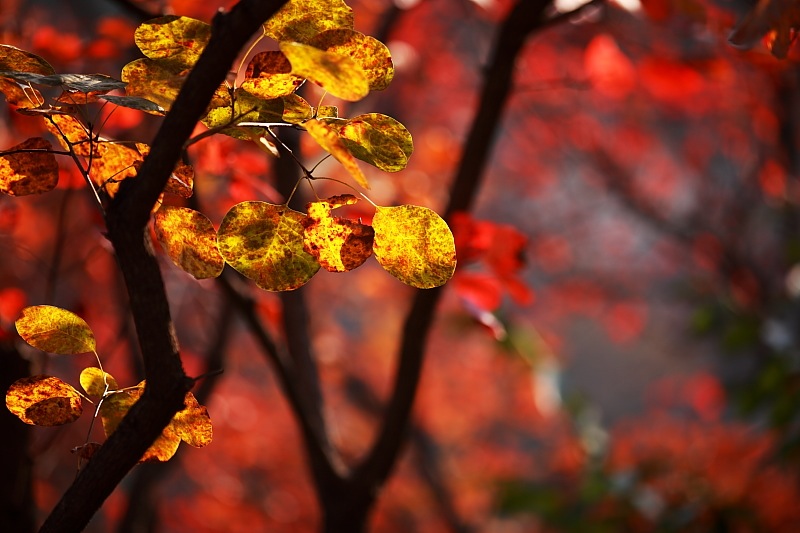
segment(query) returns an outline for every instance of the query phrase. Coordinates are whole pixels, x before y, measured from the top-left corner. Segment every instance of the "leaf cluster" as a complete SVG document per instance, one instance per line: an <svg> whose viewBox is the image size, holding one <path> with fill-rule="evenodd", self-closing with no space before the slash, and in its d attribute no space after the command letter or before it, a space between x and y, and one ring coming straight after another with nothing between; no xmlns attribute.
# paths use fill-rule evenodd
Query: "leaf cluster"
<svg viewBox="0 0 800 533"><path fill-rule="evenodd" d="M37 375L16 380L6 392L6 405L10 412L27 424L43 426L55 426L73 422L82 415L84 400L93 403L92 397L96 399L95 417L100 416L106 436L114 432L122 419L143 394L146 385L145 380L132 387L121 388L112 376L99 367L87 367L81 372L79 380L85 394L55 376ZM43 351L58 354L97 353L94 334L86 322L74 313L57 307L42 305L24 308L15 325L20 336L30 345ZM181 441L199 448L210 443L212 438L212 428L207 409L199 404L192 393L188 391L184 400L184 408L177 413L158 439L147 450L140 461L167 461L174 455ZM77 449L83 459L88 459L101 445L97 443L87 443Z"/></svg>

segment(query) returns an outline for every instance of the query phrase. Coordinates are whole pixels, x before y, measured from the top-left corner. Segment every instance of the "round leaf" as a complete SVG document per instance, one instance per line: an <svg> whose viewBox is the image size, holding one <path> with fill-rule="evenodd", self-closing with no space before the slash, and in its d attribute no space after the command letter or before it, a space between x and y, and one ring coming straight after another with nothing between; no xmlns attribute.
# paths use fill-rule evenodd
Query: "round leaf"
<svg viewBox="0 0 800 533"><path fill-rule="evenodd" d="M187 17L170 15L150 20L140 25L136 30L134 36L135 43L146 57L156 60L167 60L171 63L184 69L190 68L195 64L211 37L211 26L204 22Z"/></svg>
<svg viewBox="0 0 800 533"><path fill-rule="evenodd" d="M342 206L356 203L357 198L351 195L339 195L327 199L309 203L307 207L308 213L307 218L303 220L304 232L304 249L318 260L321 266L330 272L341 272L353 270L363 264L372 253L374 234L373 228L351 220L331 216L331 210Z"/></svg>
<svg viewBox="0 0 800 533"><path fill-rule="evenodd" d="M225 261L242 274L256 282L258 286L266 290L275 291L293 290L305 284L319 270L319 265L310 254L305 251L303 245L303 214L280 205L252 201L238 204L232 207L223 219L218 232L218 247Z"/></svg>
<svg viewBox="0 0 800 533"><path fill-rule="evenodd" d="M354 20L352 9L346 5L343 0L289 0L277 13L264 24L264 34L278 41L307 42L319 33L328 30L336 28L353 28Z"/></svg>
<svg viewBox="0 0 800 533"><path fill-rule="evenodd" d="M422 206L405 205L394 207L378 207L372 222L375 231L374 248L375 257L384 269L404 283L419 288L433 288L444 284L453 276L456 264L455 246L453 236L445 221L433 211Z"/></svg>
<svg viewBox="0 0 800 533"><path fill-rule="evenodd" d="M99 368L93 367L87 367L81 372L79 380L82 387L90 396L102 397L109 391L113 391L119 388L117 383L113 377L109 374L104 372Z"/></svg>
<svg viewBox="0 0 800 533"><path fill-rule="evenodd" d="M327 30L314 37L308 44L320 49L349 57L359 65L366 76L370 90L382 90L388 87L394 75L394 69L389 50L383 43L376 39L351 29L341 29Z"/></svg>
<svg viewBox="0 0 800 533"><path fill-rule="evenodd" d="M254 95L264 98L275 98L293 93L304 82L303 78L291 73L292 68L291 64L283 53L279 51L267 51L256 54L250 62L245 73L245 79L240 87Z"/></svg>
<svg viewBox="0 0 800 533"><path fill-rule="evenodd" d="M408 162L408 156L400 145L394 139L398 137L387 134L382 130L372 126L369 121L355 118L347 121L338 131L344 144L352 155L386 172L396 172L404 169Z"/></svg>
<svg viewBox="0 0 800 533"><path fill-rule="evenodd" d="M127 96L137 96L148 100L168 111L173 103L185 80L185 70L177 65L165 62L159 62L151 59L143 58L129 63L123 67L121 77L123 81L127 82L126 91Z"/></svg>
<svg viewBox="0 0 800 533"><path fill-rule="evenodd" d="M155 232L159 242L174 264L198 279L214 278L220 275L224 267L224 261L217 247L216 232L210 220L203 214L188 208L163 205L156 213L154 219Z"/></svg>
<svg viewBox="0 0 800 533"><path fill-rule="evenodd" d="M79 393L70 385L55 377L42 375L37 375L31 377L19 379L12 384L6 395L6 406L14 415L27 424L45 426L55 426L72 422L78 418L82 412L81 398Z"/></svg>
<svg viewBox="0 0 800 533"><path fill-rule="evenodd" d="M291 62L293 74L306 78L324 89L334 96L349 101L358 101L367 95L369 91L369 83L365 73L359 64L348 56L332 52L327 52L311 46L294 42L281 42L280 46L281 50Z"/></svg>
<svg viewBox="0 0 800 533"><path fill-rule="evenodd" d="M18 71L49 75L55 74L55 71L49 63L37 55L20 49L10 45L0 45L0 71Z"/></svg>
<svg viewBox="0 0 800 533"><path fill-rule="evenodd" d="M54 306L42 305L23 308L21 317L15 322L16 328L21 337L30 345L43 351L60 354L76 354L95 351L96 345L92 331L84 320L72 312Z"/></svg>
<svg viewBox="0 0 800 533"><path fill-rule="evenodd" d="M9 149L9 152L24 150L37 150L33 152L25 151L0 155L0 192L12 196L23 196L33 194L40 194L54 189L58 181L58 164L54 155L48 151L53 148L50 142L40 137L36 137L27 140Z"/></svg>
<svg viewBox="0 0 800 533"><path fill-rule="evenodd" d="M312 119L307 121L303 124L309 134L323 149L331 154L337 159L360 186L369 189L369 184L352 155L343 142L336 130L322 122Z"/></svg>

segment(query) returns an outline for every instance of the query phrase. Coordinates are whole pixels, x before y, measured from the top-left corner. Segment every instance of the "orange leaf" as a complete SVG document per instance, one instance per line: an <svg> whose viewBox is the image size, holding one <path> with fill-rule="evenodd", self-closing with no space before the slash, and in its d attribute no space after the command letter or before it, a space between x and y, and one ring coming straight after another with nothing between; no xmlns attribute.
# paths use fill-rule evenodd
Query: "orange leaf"
<svg viewBox="0 0 800 533"><path fill-rule="evenodd" d="M9 149L9 152L18 151L17 153L9 153L5 155L0 155L0 192L12 196L22 196L47 192L55 188L58 181L58 164L54 155L47 151L52 149L52 144L43 138L36 137L27 140ZM34 150L33 152L23 151L19 150Z"/></svg>
<svg viewBox="0 0 800 533"><path fill-rule="evenodd" d="M27 424L45 426L54 426L72 422L78 418L82 412L81 398L78 392L70 385L55 377L43 375L37 375L31 377L19 379L12 384L6 395L6 406L14 415Z"/></svg>
<svg viewBox="0 0 800 533"><path fill-rule="evenodd" d="M307 204L308 216L303 220L304 234L304 250L314 256L323 268L332 272L341 272L353 270L363 264L372 253L374 234L373 227L349 220L331 216L331 210L342 206L357 203L357 197L350 195L341 195Z"/></svg>

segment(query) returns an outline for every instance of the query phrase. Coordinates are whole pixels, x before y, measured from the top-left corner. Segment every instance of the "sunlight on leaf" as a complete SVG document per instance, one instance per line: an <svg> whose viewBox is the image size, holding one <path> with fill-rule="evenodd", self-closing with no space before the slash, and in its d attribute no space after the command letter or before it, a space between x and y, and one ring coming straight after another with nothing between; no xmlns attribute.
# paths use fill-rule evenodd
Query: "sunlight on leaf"
<svg viewBox="0 0 800 533"><path fill-rule="evenodd" d="M305 284L318 271L320 264L303 249L303 214L290 209L287 206L251 201L241 203L232 207L225 216L218 231L218 246L225 261L242 274L256 282L258 286L266 290L275 291L293 290Z"/></svg>
<svg viewBox="0 0 800 533"><path fill-rule="evenodd" d="M7 151L24 150L41 150L41 152L22 152L0 155L0 192L12 196L23 196L33 194L40 194L54 189L58 181L58 164L54 154L47 152L53 148L50 142L40 137L25 140Z"/></svg>
<svg viewBox="0 0 800 533"><path fill-rule="evenodd" d="M85 321L77 315L64 309L47 305L25 307L20 317L16 320L15 325L18 333L26 343L42 351L59 354L77 354L95 351L96 347L95 339L92 331Z"/></svg>
<svg viewBox="0 0 800 533"><path fill-rule="evenodd" d="M0 77L0 92L5 96L7 103L25 109L38 107L44 100L40 92L34 88L28 87L22 87L15 81Z"/></svg>
<svg viewBox="0 0 800 533"><path fill-rule="evenodd" d="M413 150L413 144L410 133L402 124L390 117L377 113L370 113L349 119L338 131L345 145L353 156L374 166L386 172L396 172L405 168L408 162L408 158Z"/></svg>
<svg viewBox="0 0 800 533"><path fill-rule="evenodd" d="M55 70L47 61L35 54L20 49L10 45L0 45L0 71L16 71L29 72L46 75L50 75L55 74Z"/></svg>
<svg viewBox="0 0 800 533"><path fill-rule="evenodd" d="M307 42L320 32L336 28L353 28L354 19L352 9L342 0L289 0L278 12L263 25L265 35L279 41Z"/></svg>
<svg viewBox="0 0 800 533"><path fill-rule="evenodd" d="M184 409L178 412L173 419L170 425L177 436L186 443L194 447L202 447L208 445L212 440L212 424L206 407L199 404L193 394L190 391L186 396L184 402Z"/></svg>
<svg viewBox="0 0 800 533"><path fill-rule="evenodd" d="M378 207L372 222L375 231L374 248L375 257L384 269L404 283L419 288L432 288L445 284L453 275L456 264L455 246L453 236L445 221L433 211L422 206L405 205L393 207Z"/></svg>
<svg viewBox="0 0 800 533"><path fill-rule="evenodd" d="M204 214L188 208L163 205L156 213L154 219L155 232L158 240L164 250L176 266L198 279L214 278L220 275L224 266L224 261L217 247L216 232L210 220Z"/></svg>
<svg viewBox="0 0 800 533"><path fill-rule="evenodd" d="M343 166L360 186L369 190L369 183L353 157L340 137L336 130L322 122L312 119L303 124L310 136L326 151L334 156Z"/></svg>
<svg viewBox="0 0 800 533"><path fill-rule="evenodd" d="M369 91L369 83L365 73L359 64L348 56L321 50L312 46L294 42L280 42L280 48L292 64L292 73L303 77L320 86L333 96L350 101L358 101L367 95Z"/></svg>
<svg viewBox="0 0 800 533"><path fill-rule="evenodd" d="M232 126L241 122L276 123L299 123L311 117L311 107L305 100L294 94L287 95L281 98L265 99L249 93L241 88L237 88L234 94L235 101L232 116L230 100L210 110L202 122L207 128L223 128L220 132L243 140L252 139L253 133L259 136L265 132L263 127L253 128L250 133L242 131L243 127L236 127L224 128L228 124Z"/></svg>
<svg viewBox="0 0 800 533"><path fill-rule="evenodd" d="M341 272L353 270L365 262L372 253L374 234L372 227L347 219L331 216L331 210L339 207L357 203L357 198L352 195L340 195L307 204L308 216L303 222L304 230L304 249L318 260L321 266L330 272Z"/></svg>
<svg viewBox="0 0 800 533"><path fill-rule="evenodd" d="M171 63L183 69L191 68L196 62L211 37L211 26L204 22L187 17L170 15L146 21L136 29L134 36L135 43L146 57L156 60L167 60Z"/></svg>
<svg viewBox="0 0 800 533"><path fill-rule="evenodd" d="M382 90L388 87L394 76L394 69L389 50L383 43L372 37L350 29L332 29L319 34L312 39L308 44L325 51L349 57L360 66L367 79L369 90Z"/></svg>
<svg viewBox="0 0 800 533"><path fill-rule="evenodd" d="M82 387L90 396L101 397L106 393L106 385L108 385L108 390L113 391L119 388L117 382L110 374L103 372L100 368L94 367L87 367L80 373L79 381Z"/></svg>
<svg viewBox="0 0 800 533"><path fill-rule="evenodd" d="M279 51L267 51L256 54L250 62L246 70L245 77L241 87L250 93L263 98L275 98L293 93L303 82L304 78L291 73L292 67L285 55Z"/></svg>
<svg viewBox="0 0 800 533"><path fill-rule="evenodd" d="M37 375L16 380L10 387L6 395L6 406L14 415L27 424L43 426L54 426L73 422L82 414L82 406L80 394L70 385L55 377L43 375Z"/></svg>
<svg viewBox="0 0 800 533"><path fill-rule="evenodd" d="M121 75L122 80L127 82L126 91L127 96L137 96L150 101L168 111L178 94L185 80L185 70L178 66L145 58L133 61L124 66Z"/></svg>

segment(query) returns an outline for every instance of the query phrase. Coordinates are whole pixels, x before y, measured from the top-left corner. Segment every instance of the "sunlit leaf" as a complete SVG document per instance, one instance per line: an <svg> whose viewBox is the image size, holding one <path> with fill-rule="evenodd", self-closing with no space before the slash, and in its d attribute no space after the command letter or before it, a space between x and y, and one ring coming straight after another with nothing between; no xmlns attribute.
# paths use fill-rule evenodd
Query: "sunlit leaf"
<svg viewBox="0 0 800 533"><path fill-rule="evenodd" d="M303 227L302 223L304 215L285 206L253 201L240 203L232 207L223 219L218 232L218 245L221 253L227 263L265 290L276 291L293 290L305 284L319 270L319 265L313 257L304 250Z"/></svg>
<svg viewBox="0 0 800 533"><path fill-rule="evenodd" d="M204 22L187 17L170 15L150 20L140 25L136 30L134 36L135 43L146 57L156 60L166 60L184 69L191 68L195 64L210 38L211 34L211 26Z"/></svg>
<svg viewBox="0 0 800 533"><path fill-rule="evenodd" d="M433 211L422 206L405 205L393 207L378 207L372 222L375 231L374 248L375 257L384 269L404 283L419 288L430 288L442 285L452 277L456 266L456 256L453 236L445 221Z"/></svg>
<svg viewBox="0 0 800 533"><path fill-rule="evenodd" d="M351 29L334 29L320 33L307 43L322 50L350 57L360 66L368 81L369 90L382 90L388 87L394 75L394 69L389 50L383 43L376 39Z"/></svg>
<svg viewBox="0 0 800 533"><path fill-rule="evenodd" d="M44 100L40 92L32 87L23 87L15 81L0 77L0 92L5 96L6 100L9 104L23 108L31 108L39 106Z"/></svg>
<svg viewBox="0 0 800 533"><path fill-rule="evenodd" d="M79 382L89 396L102 397L108 391L113 391L118 389L119 387L115 379L109 374L96 367L87 367L81 372Z"/></svg>
<svg viewBox="0 0 800 533"><path fill-rule="evenodd" d="M349 151L339 136L335 129L319 121L313 119L307 121L303 124L310 136L326 151L333 155L345 168L360 186L369 189L368 181L358 166L353 156Z"/></svg>
<svg viewBox="0 0 800 533"><path fill-rule="evenodd" d="M348 219L331 216L331 209L356 203L357 197L350 195L339 195L323 200L312 202L307 205L308 215L303 222L304 230L304 249L316 258L322 267L331 272L342 272L355 269L365 262L372 253L374 233L373 228Z"/></svg>
<svg viewBox="0 0 800 533"><path fill-rule="evenodd" d="M48 151L53 149L50 142L42 138L36 137L27 140L9 149L5 155L0 155L0 192L12 196L22 196L47 192L56 187L58 180L58 164L54 155ZM30 152L25 150L35 150Z"/></svg>
<svg viewBox="0 0 800 533"><path fill-rule="evenodd" d="M348 56L326 51L307 45L295 42L280 42L280 48L292 64L292 73L303 77L318 85L334 96L349 101L358 101L367 95L369 91L369 82L365 73L359 64Z"/></svg>
<svg viewBox="0 0 800 533"><path fill-rule="evenodd" d="M99 101L99 97L105 93L99 92L85 92L70 90L66 90L55 100L59 102L71 105L69 106L83 105Z"/></svg>
<svg viewBox="0 0 800 533"><path fill-rule="evenodd" d="M0 45L0 71L16 71L29 72L47 75L55 74L55 71L49 63L37 55L20 49L10 45Z"/></svg>
<svg viewBox="0 0 800 533"><path fill-rule="evenodd" d="M196 447L202 447L208 445L212 440L212 424L206 407L199 404L193 394L190 392L185 396L184 409L178 412L173 419L170 425L173 430L178 437L189 445Z"/></svg>
<svg viewBox="0 0 800 533"><path fill-rule="evenodd" d="M321 105L316 110L315 117L317 120L328 119L334 119L338 118L338 107L331 105Z"/></svg>
<svg viewBox="0 0 800 533"><path fill-rule="evenodd" d="M82 414L82 407L80 394L70 385L55 377L43 375L37 375L16 380L8 390L6 396L6 405L9 410L22 421L28 424L44 426L54 426L72 422Z"/></svg>
<svg viewBox="0 0 800 533"><path fill-rule="evenodd" d="M104 95L99 98L119 106L142 111L156 115L165 115L165 109L156 103L144 98L136 96L122 96Z"/></svg>
<svg viewBox="0 0 800 533"><path fill-rule="evenodd" d="M201 123L210 128L224 128L220 132L243 140L252 139L253 132L259 136L264 132L263 127L255 128L250 133L243 131L243 127L232 127L226 128L224 126L248 122L253 122L265 124L284 123L299 123L311 117L311 107L305 100L295 94L291 94L280 98L265 99L249 93L241 88L235 90L234 97L235 101L232 115L230 103L211 109Z"/></svg>
<svg viewBox="0 0 800 533"><path fill-rule="evenodd" d="M343 0L289 0L277 13L264 24L264 33L277 41L307 42L320 32L336 28L353 28L354 19L352 9L346 5Z"/></svg>
<svg viewBox="0 0 800 533"><path fill-rule="evenodd" d="M121 78L127 83L126 92L127 96L137 96L150 101L168 111L178 94L186 78L186 71L179 66L150 59L144 58L129 63L123 67Z"/></svg>
<svg viewBox="0 0 800 533"><path fill-rule="evenodd" d="M377 113L370 113L349 119L338 131L344 144L354 156L387 172L396 172L405 168L413 148L413 144L410 133L402 124L390 117Z"/></svg>
<svg viewBox="0 0 800 533"><path fill-rule="evenodd" d="M304 78L291 73L292 67L285 55L279 51L267 51L256 54L250 62L245 73L245 78L241 86L245 91L262 98L275 98L293 93L303 82Z"/></svg>
<svg viewBox="0 0 800 533"><path fill-rule="evenodd" d="M95 339L91 329L84 320L74 313L57 307L46 305L25 307L20 317L16 320L15 324L17 331L24 341L30 345L42 351L59 354L76 354L95 351L96 346Z"/></svg>
<svg viewBox="0 0 800 533"><path fill-rule="evenodd" d="M214 278L220 275L224 266L224 261L217 247L216 231L208 218L203 214L188 208L164 205L156 213L154 217L155 232L160 244L175 265L198 279Z"/></svg>

